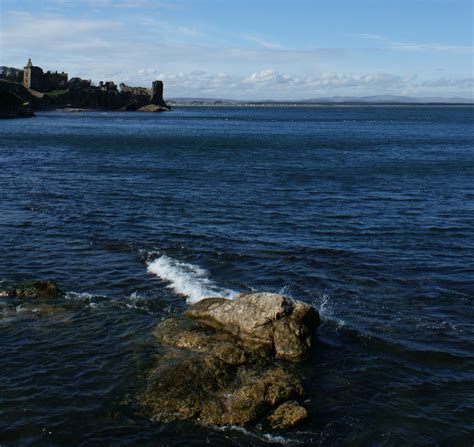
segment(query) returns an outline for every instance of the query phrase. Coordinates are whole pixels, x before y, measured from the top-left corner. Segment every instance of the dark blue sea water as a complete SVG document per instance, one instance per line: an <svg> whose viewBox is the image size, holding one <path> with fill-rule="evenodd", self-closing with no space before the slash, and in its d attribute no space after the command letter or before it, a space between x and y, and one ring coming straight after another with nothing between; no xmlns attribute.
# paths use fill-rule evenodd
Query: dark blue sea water
<svg viewBox="0 0 474 447"><path fill-rule="evenodd" d="M472 107L237 108L179 108L164 114L47 112L33 119L0 121L0 286L41 278L54 279L68 294L49 306L0 298L0 445L156 446L297 444L331 446L472 445L474 429L474 111ZM313 358L302 367L308 393L305 403L311 414L310 422L286 433L274 433L218 427L207 429L187 424L154 425L127 406L146 368L153 350L152 329L160 319L183 312L189 302L209 294L227 295L246 290L280 291L318 306L323 317Z"/></svg>

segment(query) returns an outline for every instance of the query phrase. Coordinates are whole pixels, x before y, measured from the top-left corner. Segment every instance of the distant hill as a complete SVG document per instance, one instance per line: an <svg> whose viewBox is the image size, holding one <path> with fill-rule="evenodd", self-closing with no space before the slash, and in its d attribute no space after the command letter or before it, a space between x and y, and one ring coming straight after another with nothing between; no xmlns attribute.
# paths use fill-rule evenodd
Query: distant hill
<svg viewBox="0 0 474 447"><path fill-rule="evenodd" d="M337 96L326 98L320 98L301 101L304 102L322 102L326 101L331 102L364 102L375 103L379 102L390 103L455 103L459 104L461 103L470 104L474 103L473 99L454 97L449 98L437 97L413 97L405 96L383 95L373 95L375 96L352 97L347 97Z"/></svg>

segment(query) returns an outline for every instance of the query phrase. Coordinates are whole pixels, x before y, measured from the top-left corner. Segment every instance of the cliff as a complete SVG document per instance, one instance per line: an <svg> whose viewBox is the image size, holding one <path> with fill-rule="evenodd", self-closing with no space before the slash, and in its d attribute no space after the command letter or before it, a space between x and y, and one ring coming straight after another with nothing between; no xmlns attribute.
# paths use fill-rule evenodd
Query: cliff
<svg viewBox="0 0 474 447"><path fill-rule="evenodd" d="M35 102L35 98L25 87L18 83L4 80L0 80L0 118L34 117L32 110L32 104Z"/></svg>

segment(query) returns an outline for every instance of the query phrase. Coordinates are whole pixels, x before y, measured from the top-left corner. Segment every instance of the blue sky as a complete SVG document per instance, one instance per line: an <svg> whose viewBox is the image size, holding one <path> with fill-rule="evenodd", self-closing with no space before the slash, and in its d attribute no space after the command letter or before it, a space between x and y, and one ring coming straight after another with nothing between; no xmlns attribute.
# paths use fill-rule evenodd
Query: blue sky
<svg viewBox="0 0 474 447"><path fill-rule="evenodd" d="M247 99L296 99L336 96L394 95L460 97L473 98L473 0L130 0L0 0L0 65L23 67L28 57L45 69L56 69L94 80L110 80L148 87L153 79L163 79L166 97L213 97Z"/></svg>

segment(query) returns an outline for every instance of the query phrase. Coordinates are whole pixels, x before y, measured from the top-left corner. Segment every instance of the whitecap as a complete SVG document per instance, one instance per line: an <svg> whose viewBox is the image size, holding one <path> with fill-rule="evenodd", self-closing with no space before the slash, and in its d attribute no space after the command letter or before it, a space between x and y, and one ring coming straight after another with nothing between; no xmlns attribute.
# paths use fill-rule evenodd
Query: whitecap
<svg viewBox="0 0 474 447"><path fill-rule="evenodd" d="M160 257L148 263L147 270L169 284L167 286L177 294L181 295L186 297L188 303L194 303L208 297L219 297L231 299L238 293L230 289L223 288L214 283L209 277L208 271L194 264L182 262L162 254Z"/></svg>

